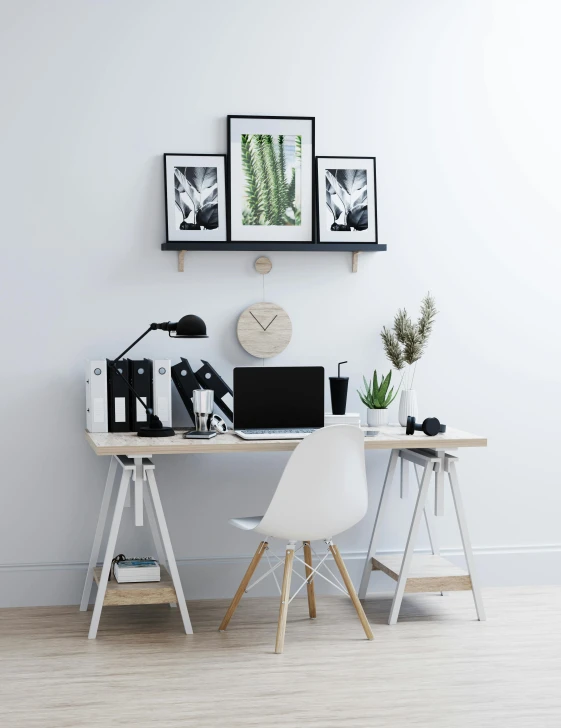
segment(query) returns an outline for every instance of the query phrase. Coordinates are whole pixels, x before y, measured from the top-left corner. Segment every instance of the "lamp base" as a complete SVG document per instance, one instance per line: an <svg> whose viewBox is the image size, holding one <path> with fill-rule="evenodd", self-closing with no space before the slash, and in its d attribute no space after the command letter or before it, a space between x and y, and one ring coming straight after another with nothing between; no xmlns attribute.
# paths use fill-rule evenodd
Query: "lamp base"
<svg viewBox="0 0 561 728"><path fill-rule="evenodd" d="M137 433L139 437L168 437L173 436L176 434L172 427L161 427L157 428L149 427L144 427L139 429Z"/></svg>

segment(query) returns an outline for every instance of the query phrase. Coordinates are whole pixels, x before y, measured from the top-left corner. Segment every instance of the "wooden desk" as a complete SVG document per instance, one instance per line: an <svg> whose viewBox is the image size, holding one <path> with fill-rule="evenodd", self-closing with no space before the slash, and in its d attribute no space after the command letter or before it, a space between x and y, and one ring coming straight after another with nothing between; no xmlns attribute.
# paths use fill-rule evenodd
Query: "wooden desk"
<svg viewBox="0 0 561 728"><path fill-rule="evenodd" d="M372 569L384 571L398 581L389 623L396 622L403 591L423 591L422 580L429 586L444 590L472 588L480 619L484 618L482 603L473 572L473 560L457 483L453 458L446 454L449 450L467 447L486 447L486 438L452 428L433 438L418 432L411 436L406 436L404 428L385 426L376 429L379 434L372 436L366 427L365 450L392 450L359 593L364 599ZM141 603L178 603L186 633L193 633L155 477L154 455L262 452L291 452L301 440L244 440L231 433L219 435L210 440L186 439L180 429L173 438L140 438L134 433L86 433L87 441L97 455L110 456L111 460L89 564L80 610L87 610L94 577L98 588L89 634L90 639L96 637L103 604L130 603L135 590L129 590L120 603L119 591L127 591L114 584L107 594L108 579L123 509L128 504L130 480L134 482L135 524L141 527L146 510L158 558L162 566L167 563L170 579L151 585L143 585ZM381 519L384 512L398 459L401 459L401 497L406 497L408 492L409 464L413 462L419 483L416 508L401 568L394 563L385 565L381 557L374 558ZM442 515L445 474L449 474L469 571L463 572L439 557L436 535L426 504L430 479L435 474L435 515ZM422 512L428 529L434 560L425 555L422 566L413 559L414 543ZM102 569L95 572L116 475L119 468L122 472ZM423 467L423 477L418 477L416 465ZM175 594L175 602L170 602L170 595Z"/></svg>
<svg viewBox="0 0 561 728"><path fill-rule="evenodd" d="M144 456L149 457L162 454L194 454L244 452L262 452L293 451L301 440L268 440L254 441L244 440L232 433L218 435L211 440L185 439L182 431L178 430L174 437L162 438L140 438L134 433L86 433L86 439L97 455L126 455L130 457ZM419 431L411 436L405 435L405 428L389 426L374 428L380 431L379 436L365 436L365 450L380 450L410 448L424 448L436 450L469 447L484 447L488 444L486 438L449 427L447 432L434 437L428 437ZM368 432L369 428L362 428Z"/></svg>

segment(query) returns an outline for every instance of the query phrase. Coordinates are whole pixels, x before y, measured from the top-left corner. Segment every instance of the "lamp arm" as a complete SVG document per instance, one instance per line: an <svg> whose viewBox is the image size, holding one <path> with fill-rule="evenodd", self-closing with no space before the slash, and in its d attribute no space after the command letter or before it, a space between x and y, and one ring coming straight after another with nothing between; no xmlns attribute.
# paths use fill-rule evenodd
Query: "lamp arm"
<svg viewBox="0 0 561 728"><path fill-rule="evenodd" d="M153 330L156 328L156 324L153 324L114 360L109 360L109 365L123 380L127 386L149 415L153 415L153 410L146 405L123 374L117 369L116 363L126 355L133 347Z"/></svg>
<svg viewBox="0 0 561 728"><path fill-rule="evenodd" d="M117 361L123 358L133 347L153 330L154 325L151 325L148 329L117 357L113 361Z"/></svg>

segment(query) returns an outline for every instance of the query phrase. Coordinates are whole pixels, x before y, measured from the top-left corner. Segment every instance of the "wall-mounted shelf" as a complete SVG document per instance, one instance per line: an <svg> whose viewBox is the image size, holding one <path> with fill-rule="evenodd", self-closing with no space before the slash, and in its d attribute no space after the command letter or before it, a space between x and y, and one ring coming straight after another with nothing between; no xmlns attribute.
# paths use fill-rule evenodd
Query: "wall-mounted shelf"
<svg viewBox="0 0 561 728"><path fill-rule="evenodd" d="M361 244L359 248L354 250L348 244L290 243L237 243L233 242L197 243L167 242L161 245L161 250L170 250L178 252L178 271L183 273L185 252L191 250L224 251L290 251L331 252L349 252L352 256L352 262L351 269L353 273L358 271L358 256L360 252L382 252L387 250L387 246L383 244Z"/></svg>

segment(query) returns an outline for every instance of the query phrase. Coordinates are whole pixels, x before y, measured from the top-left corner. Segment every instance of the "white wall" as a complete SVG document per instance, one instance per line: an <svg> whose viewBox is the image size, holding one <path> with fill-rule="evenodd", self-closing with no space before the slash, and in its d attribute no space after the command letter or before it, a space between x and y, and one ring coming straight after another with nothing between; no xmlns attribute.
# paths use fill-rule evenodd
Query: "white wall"
<svg viewBox="0 0 561 728"><path fill-rule="evenodd" d="M151 322L194 312L206 319L211 339L177 344L157 333L136 348L139 356L208 358L229 381L233 366L257 363L236 343L235 324L240 311L261 297L261 279L252 268L256 253L188 253L184 275L177 272L177 255L158 249L164 238L162 152L226 152L226 114L316 115L318 155L377 155L379 183L379 233L389 252L361 255L359 274L351 275L349 254L271 253L274 269L267 279L267 297L285 307L293 320L294 339L275 365L322 364L331 372L339 360L348 358L351 381L350 410L360 406L354 391L362 374L386 368L378 333L401 305L415 311L424 292L433 291L440 311L435 332L416 379L422 416L435 414L451 425L489 436L489 449L462 453L461 473L473 540L486 584L561 579L561 489L554 457L560 394L559 280L561 219L558 2L473 0L302 2L147 0L3 1L0 22L2 110L0 152L2 276L0 605L78 602L108 462L92 454L84 440L83 359L115 355ZM229 594L255 539L227 526L227 517L262 512L287 458L284 454L158 457L159 479L188 598ZM370 525L370 518L339 539L357 576ZM396 502L381 548L399 549L411 507ZM387 454L370 453L368 459L374 510ZM127 524L121 546L131 551L150 550L148 538ZM454 551L460 544L449 507L443 526L442 544Z"/></svg>

